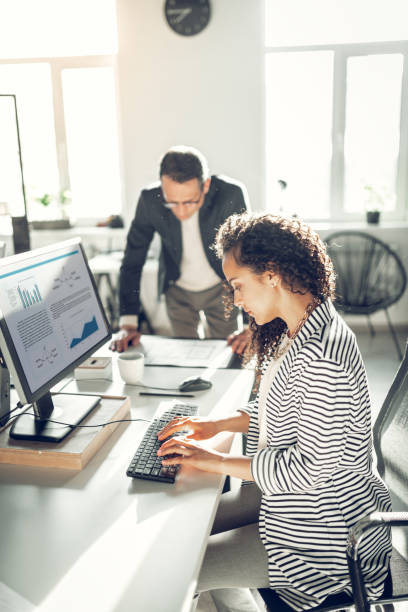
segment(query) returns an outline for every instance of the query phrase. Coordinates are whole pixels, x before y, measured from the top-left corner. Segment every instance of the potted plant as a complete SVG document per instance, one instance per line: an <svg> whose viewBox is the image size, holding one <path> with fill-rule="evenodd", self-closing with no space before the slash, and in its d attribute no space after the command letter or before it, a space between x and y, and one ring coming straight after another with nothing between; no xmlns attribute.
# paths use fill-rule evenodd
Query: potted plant
<svg viewBox="0 0 408 612"><path fill-rule="evenodd" d="M66 208L71 201L71 193L67 190L62 190L56 195L46 193L34 199L46 209L40 216L44 218L40 220L34 220L30 223L33 229L66 229L71 227L71 223Z"/></svg>
<svg viewBox="0 0 408 612"><path fill-rule="evenodd" d="M365 200L366 220L368 224L378 224L380 220L381 213L384 209L385 202L386 196L384 189L379 188L372 185L364 185L365 196Z"/></svg>

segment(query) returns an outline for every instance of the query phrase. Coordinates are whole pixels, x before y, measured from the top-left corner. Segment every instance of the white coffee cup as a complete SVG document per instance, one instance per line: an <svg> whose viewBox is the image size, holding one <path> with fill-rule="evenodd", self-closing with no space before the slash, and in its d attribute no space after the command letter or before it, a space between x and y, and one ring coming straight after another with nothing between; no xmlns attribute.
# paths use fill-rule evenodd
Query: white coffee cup
<svg viewBox="0 0 408 612"><path fill-rule="evenodd" d="M140 383L143 377L144 363L144 354L137 352L125 352L118 355L118 366L120 375L124 382L128 384L133 384Z"/></svg>

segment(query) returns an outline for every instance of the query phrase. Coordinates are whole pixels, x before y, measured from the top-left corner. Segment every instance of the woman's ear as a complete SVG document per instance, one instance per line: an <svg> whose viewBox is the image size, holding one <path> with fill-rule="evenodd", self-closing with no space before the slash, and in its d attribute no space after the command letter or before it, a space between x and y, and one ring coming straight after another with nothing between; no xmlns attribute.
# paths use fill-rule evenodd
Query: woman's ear
<svg viewBox="0 0 408 612"><path fill-rule="evenodd" d="M272 288L273 288L277 287L280 281L280 276L275 273L271 271L266 271L265 274L265 280L268 285Z"/></svg>

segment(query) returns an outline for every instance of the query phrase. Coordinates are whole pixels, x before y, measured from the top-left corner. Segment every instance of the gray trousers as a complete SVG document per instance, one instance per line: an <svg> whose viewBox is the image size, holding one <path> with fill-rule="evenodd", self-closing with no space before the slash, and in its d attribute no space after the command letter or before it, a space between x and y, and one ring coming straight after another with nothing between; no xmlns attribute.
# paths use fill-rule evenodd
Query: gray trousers
<svg viewBox="0 0 408 612"><path fill-rule="evenodd" d="M167 312L172 327L173 335L177 337L186 338L198 338L198 326L200 322L200 310L204 313L206 321L205 330L205 336L211 338L217 338L224 339L230 334L237 329L237 317L235 311L230 318L226 319L224 313L224 307L222 297L224 292L222 282L215 286L207 290L195 292L183 289L174 284L170 286L165 295Z"/></svg>
<svg viewBox="0 0 408 612"><path fill-rule="evenodd" d="M250 484L222 495L205 555L198 581L197 592L210 591L214 604L219 612L233 611L246 612L258 612L259 608L249 590L268 587L268 560L266 551L260 539L258 528L258 518L261 499L261 492L255 484Z"/></svg>

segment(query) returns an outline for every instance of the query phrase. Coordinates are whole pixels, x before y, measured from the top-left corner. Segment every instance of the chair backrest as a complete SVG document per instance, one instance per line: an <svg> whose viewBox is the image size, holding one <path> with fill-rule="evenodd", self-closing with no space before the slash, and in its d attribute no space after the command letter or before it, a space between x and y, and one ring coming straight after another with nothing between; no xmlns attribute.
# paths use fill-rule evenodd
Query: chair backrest
<svg viewBox="0 0 408 612"><path fill-rule="evenodd" d="M373 430L374 446L377 457L377 465L379 473L384 479L390 491L394 511L408 511L408 346L407 344L404 358L400 366L375 422ZM393 544L404 557L408 560L408 534L399 528L393 528Z"/></svg>
<svg viewBox="0 0 408 612"><path fill-rule="evenodd" d="M405 290L407 281L406 271L398 254L385 243L373 236L365 232L353 231L331 233L325 240L337 276L336 297L336 307L346 313L359 314L369 314L381 309L386 308L399 300Z"/></svg>

